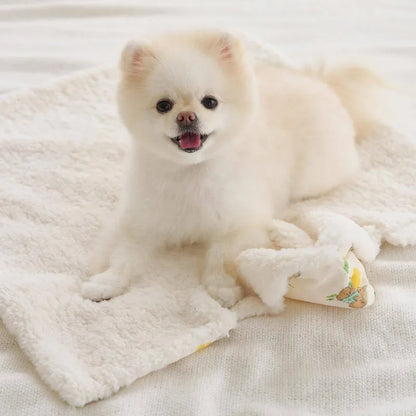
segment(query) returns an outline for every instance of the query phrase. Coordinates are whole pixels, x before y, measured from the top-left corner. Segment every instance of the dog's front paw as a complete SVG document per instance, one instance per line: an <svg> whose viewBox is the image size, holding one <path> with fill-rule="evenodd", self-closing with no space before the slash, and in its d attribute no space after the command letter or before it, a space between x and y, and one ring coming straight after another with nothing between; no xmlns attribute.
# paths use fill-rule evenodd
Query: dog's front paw
<svg viewBox="0 0 416 416"><path fill-rule="evenodd" d="M98 301L107 300L120 295L125 291L127 285L123 278L115 275L110 269L105 272L92 276L89 281L84 282L81 287L81 293L84 298L89 299L94 301Z"/></svg>
<svg viewBox="0 0 416 416"><path fill-rule="evenodd" d="M237 285L230 286L214 285L206 285L206 289L210 296L218 302L224 307L228 308L232 306L242 299L244 295L244 291L242 287Z"/></svg>

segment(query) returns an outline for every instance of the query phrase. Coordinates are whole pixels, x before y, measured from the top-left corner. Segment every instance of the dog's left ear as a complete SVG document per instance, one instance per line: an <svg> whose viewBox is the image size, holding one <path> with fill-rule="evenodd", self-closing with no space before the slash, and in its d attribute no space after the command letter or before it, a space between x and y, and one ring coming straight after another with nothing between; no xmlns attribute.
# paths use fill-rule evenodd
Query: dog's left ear
<svg viewBox="0 0 416 416"><path fill-rule="evenodd" d="M217 42L217 52L219 52L219 56L221 60L226 61L231 61L239 56L241 52L241 47L239 39L235 38L232 34L228 33L222 33L220 37Z"/></svg>
<svg viewBox="0 0 416 416"><path fill-rule="evenodd" d="M224 63L232 63L238 60L242 57L244 52L243 47L240 40L234 35L230 33L226 32L215 33L210 35L208 41L211 52Z"/></svg>

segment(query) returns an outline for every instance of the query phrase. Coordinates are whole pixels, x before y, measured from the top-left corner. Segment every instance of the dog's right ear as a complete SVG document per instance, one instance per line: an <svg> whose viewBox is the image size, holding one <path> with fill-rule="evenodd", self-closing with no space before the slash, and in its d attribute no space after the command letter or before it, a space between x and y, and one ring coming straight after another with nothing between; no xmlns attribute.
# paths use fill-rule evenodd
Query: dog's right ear
<svg viewBox="0 0 416 416"><path fill-rule="evenodd" d="M120 68L124 76L131 78L140 78L144 71L148 68L150 63L155 59L155 57L150 47L146 43L135 41L137 40L132 40L127 43L122 52L120 60Z"/></svg>

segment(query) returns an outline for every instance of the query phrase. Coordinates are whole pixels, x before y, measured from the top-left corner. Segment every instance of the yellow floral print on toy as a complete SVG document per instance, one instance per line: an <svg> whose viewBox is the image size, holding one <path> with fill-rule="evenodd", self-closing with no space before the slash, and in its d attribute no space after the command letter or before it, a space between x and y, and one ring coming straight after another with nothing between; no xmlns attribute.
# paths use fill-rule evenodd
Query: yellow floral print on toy
<svg viewBox="0 0 416 416"><path fill-rule="evenodd" d="M353 271L353 273L351 277L350 282L351 286L355 288L355 289L359 289L358 288L360 284L360 272L358 268L354 268Z"/></svg>
<svg viewBox="0 0 416 416"><path fill-rule="evenodd" d="M330 295L327 298L327 300L332 300L336 299L343 302L348 304L352 308L363 308L367 303L367 285L360 287L361 279L361 274L359 268L354 268L348 286L342 289L338 294ZM349 272L349 265L347 261L344 262L344 268L347 273Z"/></svg>
<svg viewBox="0 0 416 416"><path fill-rule="evenodd" d="M322 251L324 260L318 267L312 260L319 252L319 246L305 249L298 249L284 252L279 258L293 260L293 267L288 268L288 272L282 267L281 275L272 270L274 279L286 279L288 285L285 297L298 300L353 310L366 308L374 303L375 297L374 288L368 280L364 265L360 261L351 249L344 256L338 252L330 250L324 247ZM254 269L249 282L260 290L259 296L267 296L267 285L255 286L259 281ZM310 262L297 258L303 254L306 258L311 257Z"/></svg>

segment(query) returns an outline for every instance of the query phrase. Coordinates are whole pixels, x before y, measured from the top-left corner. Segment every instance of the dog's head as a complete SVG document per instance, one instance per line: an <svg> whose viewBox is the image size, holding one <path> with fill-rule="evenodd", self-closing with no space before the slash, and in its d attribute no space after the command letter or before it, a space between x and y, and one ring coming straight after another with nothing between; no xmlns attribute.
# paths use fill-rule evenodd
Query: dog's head
<svg viewBox="0 0 416 416"><path fill-rule="evenodd" d="M120 114L126 126L134 138L148 150L161 157L180 163L197 163L212 158L238 139L241 132L250 122L254 111L256 99L256 89L251 65L247 61L243 48L239 40L229 34L208 32L195 32L162 37L148 44L132 41L127 44L123 51L121 59L121 79L118 92Z"/></svg>

